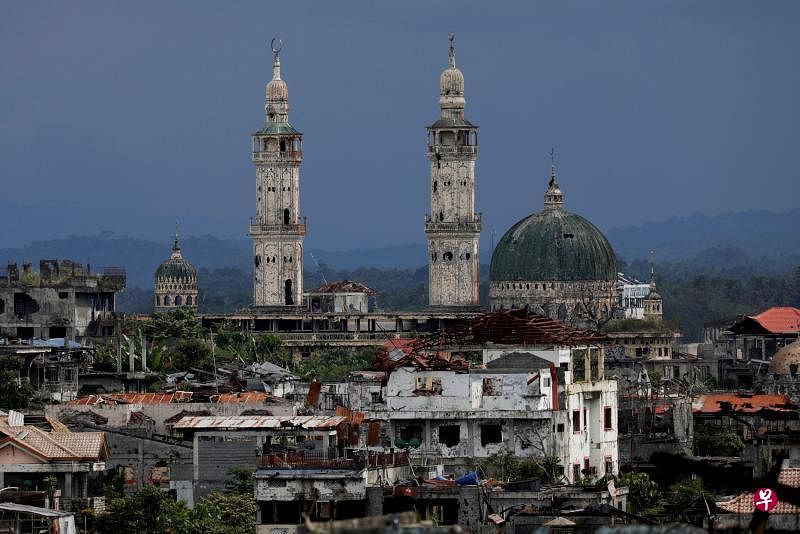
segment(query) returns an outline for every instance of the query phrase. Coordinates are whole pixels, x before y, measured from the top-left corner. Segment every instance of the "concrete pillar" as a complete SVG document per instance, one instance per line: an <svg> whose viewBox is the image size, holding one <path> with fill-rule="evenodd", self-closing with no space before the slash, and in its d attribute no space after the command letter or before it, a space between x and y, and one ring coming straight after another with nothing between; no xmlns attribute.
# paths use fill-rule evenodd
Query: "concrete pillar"
<svg viewBox="0 0 800 534"><path fill-rule="evenodd" d="M587 347L585 350L584 361L584 382L591 382L591 348Z"/></svg>
<svg viewBox="0 0 800 534"><path fill-rule="evenodd" d="M424 429L424 438L422 446L425 448L432 446L432 440L431 423L430 419L426 419Z"/></svg>
<svg viewBox="0 0 800 534"><path fill-rule="evenodd" d="M132 374L135 370L135 359L134 361L135 354L135 350L134 339L132 336L129 340L129 345L128 349L129 355L129 370Z"/></svg>
<svg viewBox="0 0 800 534"><path fill-rule="evenodd" d="M73 484L72 473L68 472L64 474L64 491L62 497L64 499L71 499L73 494Z"/></svg>
<svg viewBox="0 0 800 534"><path fill-rule="evenodd" d="M602 345L598 350L598 380L604 380L604 371L605 359L604 348Z"/></svg>

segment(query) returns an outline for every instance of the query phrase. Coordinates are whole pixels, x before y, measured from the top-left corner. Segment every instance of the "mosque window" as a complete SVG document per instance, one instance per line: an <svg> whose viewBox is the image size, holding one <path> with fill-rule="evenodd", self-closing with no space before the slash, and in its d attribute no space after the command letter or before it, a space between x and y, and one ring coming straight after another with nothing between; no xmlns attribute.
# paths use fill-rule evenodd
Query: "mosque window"
<svg viewBox="0 0 800 534"><path fill-rule="evenodd" d="M168 294L165 296L164 297L164 306L170 306L171 304L171 300Z"/></svg>
<svg viewBox="0 0 800 534"><path fill-rule="evenodd" d="M160 296L157 295L156 298L156 306L160 306L161 301Z"/></svg>
<svg viewBox="0 0 800 534"><path fill-rule="evenodd" d="M286 141L284 140L280 140L279 147L280 152L285 152L286 150Z"/></svg>
<svg viewBox="0 0 800 534"><path fill-rule="evenodd" d="M434 252L431 254L431 258L433 262L436 262L437 260L437 254L438 253Z"/></svg>
<svg viewBox="0 0 800 534"><path fill-rule="evenodd" d="M439 216L439 220L442 221L444 220L444 215L443 211L440 211Z"/></svg>
<svg viewBox="0 0 800 534"><path fill-rule="evenodd" d="M182 297L180 296L176 296L175 299L175 306L181 306L182 304Z"/></svg>
<svg viewBox="0 0 800 534"><path fill-rule="evenodd" d="M192 306L193 302L193 300L192 296L187 296L186 301L186 305L191 306Z"/></svg>
<svg viewBox="0 0 800 534"><path fill-rule="evenodd" d="M283 223L284 225L288 225L290 221L290 214L289 209L284 209L283 212Z"/></svg>
<svg viewBox="0 0 800 534"><path fill-rule="evenodd" d="M443 260L446 261L452 261L453 257L453 256L452 252L448 251L443 254Z"/></svg>
<svg viewBox="0 0 800 534"><path fill-rule="evenodd" d="M256 267L259 267L261 262L261 256L259 255L255 255L254 262Z"/></svg>
<svg viewBox="0 0 800 534"><path fill-rule="evenodd" d="M471 258L471 253L467 252L465 255L465 259L468 260L472 259Z"/></svg>
<svg viewBox="0 0 800 534"><path fill-rule="evenodd" d="M438 187L438 183L439 182L435 181L433 183L433 192L436 192Z"/></svg>

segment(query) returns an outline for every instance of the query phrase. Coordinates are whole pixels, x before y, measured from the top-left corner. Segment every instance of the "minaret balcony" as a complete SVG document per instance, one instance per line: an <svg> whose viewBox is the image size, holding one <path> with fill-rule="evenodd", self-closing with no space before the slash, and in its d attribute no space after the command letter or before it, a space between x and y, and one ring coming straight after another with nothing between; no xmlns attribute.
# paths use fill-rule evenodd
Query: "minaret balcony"
<svg viewBox="0 0 800 534"><path fill-rule="evenodd" d="M471 218L467 218L456 221L436 221L429 215L425 215L425 229L426 233L450 232L457 233L480 233L482 226L482 217L480 213Z"/></svg>
<svg viewBox="0 0 800 534"><path fill-rule="evenodd" d="M307 225L304 217L304 223L300 224L264 224L254 223L252 219L251 219L249 227L250 235L261 234L284 235L305 235L307 230Z"/></svg>
<svg viewBox="0 0 800 534"><path fill-rule="evenodd" d="M303 155L303 150L293 150L291 151L256 151L252 152L252 162L298 162L302 161Z"/></svg>
<svg viewBox="0 0 800 534"><path fill-rule="evenodd" d="M472 145L444 145L439 144L435 145L428 145L427 152L430 157L435 157L437 154L441 156L477 156L478 150L478 146Z"/></svg>

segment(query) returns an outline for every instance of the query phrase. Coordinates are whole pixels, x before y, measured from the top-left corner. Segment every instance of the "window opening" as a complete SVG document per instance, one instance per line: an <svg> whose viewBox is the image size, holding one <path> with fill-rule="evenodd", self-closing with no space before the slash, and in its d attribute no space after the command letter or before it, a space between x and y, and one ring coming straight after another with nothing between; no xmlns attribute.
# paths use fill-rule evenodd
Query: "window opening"
<svg viewBox="0 0 800 534"><path fill-rule="evenodd" d="M502 425L497 424L480 425L481 439L481 445L484 446L491 444L502 443Z"/></svg>
<svg viewBox="0 0 800 534"><path fill-rule="evenodd" d="M439 435L439 443L451 447L458 445L460 442L460 425L445 425L439 427L438 431Z"/></svg>

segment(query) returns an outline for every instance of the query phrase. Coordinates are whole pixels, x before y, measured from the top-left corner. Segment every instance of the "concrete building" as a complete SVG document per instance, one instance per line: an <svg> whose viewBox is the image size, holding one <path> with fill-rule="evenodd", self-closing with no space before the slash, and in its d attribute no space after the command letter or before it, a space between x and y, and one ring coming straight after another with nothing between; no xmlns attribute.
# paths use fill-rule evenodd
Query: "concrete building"
<svg viewBox="0 0 800 534"><path fill-rule="evenodd" d="M281 78L280 47L273 38L273 77L266 87L266 122L264 127L252 135L252 159L256 169L256 216L251 221L249 233L253 241L254 265L254 306L302 306L303 284L303 240L306 233L306 222L300 218L300 168L303 156L302 145L302 134L289 123L288 86Z"/></svg>
<svg viewBox="0 0 800 534"><path fill-rule="evenodd" d="M429 263L429 305L434 306L479 306L479 237L481 229L481 215L475 213L475 164L478 152L477 127L465 118L464 77L455 64L455 53L452 34L448 66L440 76L440 118L427 129L428 140L427 154L430 161L431 213L426 215L425 230L428 243Z"/></svg>
<svg viewBox="0 0 800 534"><path fill-rule="evenodd" d="M545 194L544 209L519 221L500 239L493 253L490 271L490 305L492 310L528 307L535 312L571 324L596 328L611 318L617 305L617 261L612 247L604 235L590 222L581 216L566 211L563 206L563 194L557 182L555 165L551 165L550 183Z"/></svg>
<svg viewBox="0 0 800 534"><path fill-rule="evenodd" d="M405 357L388 356L386 386L377 396L371 388L358 384L375 402L362 401L367 419L391 421L387 438L396 446L441 459L451 466L457 466L501 452L509 452L518 457L558 456L566 480L573 483L584 477L618 473L617 432L617 383L603 379L603 346L608 340L591 333L572 329L548 318L517 309L490 313L468 324L463 333L445 332L410 349ZM483 352L484 367L474 367L454 356L465 347ZM583 362L583 375L576 375L574 367L577 361Z"/></svg>
<svg viewBox="0 0 800 534"><path fill-rule="evenodd" d="M15 263L9 264L7 270L0 274L0 337L13 338L24 340L35 338L66 338L73 341L79 341L89 337L113 337L115 330L115 294L124 289L126 280L125 270L118 268L105 268L94 274L90 267L68 260L41 260L38 272L33 270L30 263L24 263L22 274Z"/></svg>
<svg viewBox="0 0 800 534"><path fill-rule="evenodd" d="M370 311L370 300L378 293L373 289L358 282L344 280L325 284L308 292L306 298L309 311L313 313L366 313Z"/></svg>
<svg viewBox="0 0 800 534"><path fill-rule="evenodd" d="M155 312L163 312L178 308L198 309L198 283L196 269L187 261L183 258L179 244L177 230L170 258L161 264L156 271L155 275L154 294L155 298L154 307Z"/></svg>
<svg viewBox="0 0 800 534"><path fill-rule="evenodd" d="M628 276L623 273L618 273L618 282L617 286L618 298L617 304L620 316L625 319L644 319L644 300L650 291L650 284L638 280Z"/></svg>

